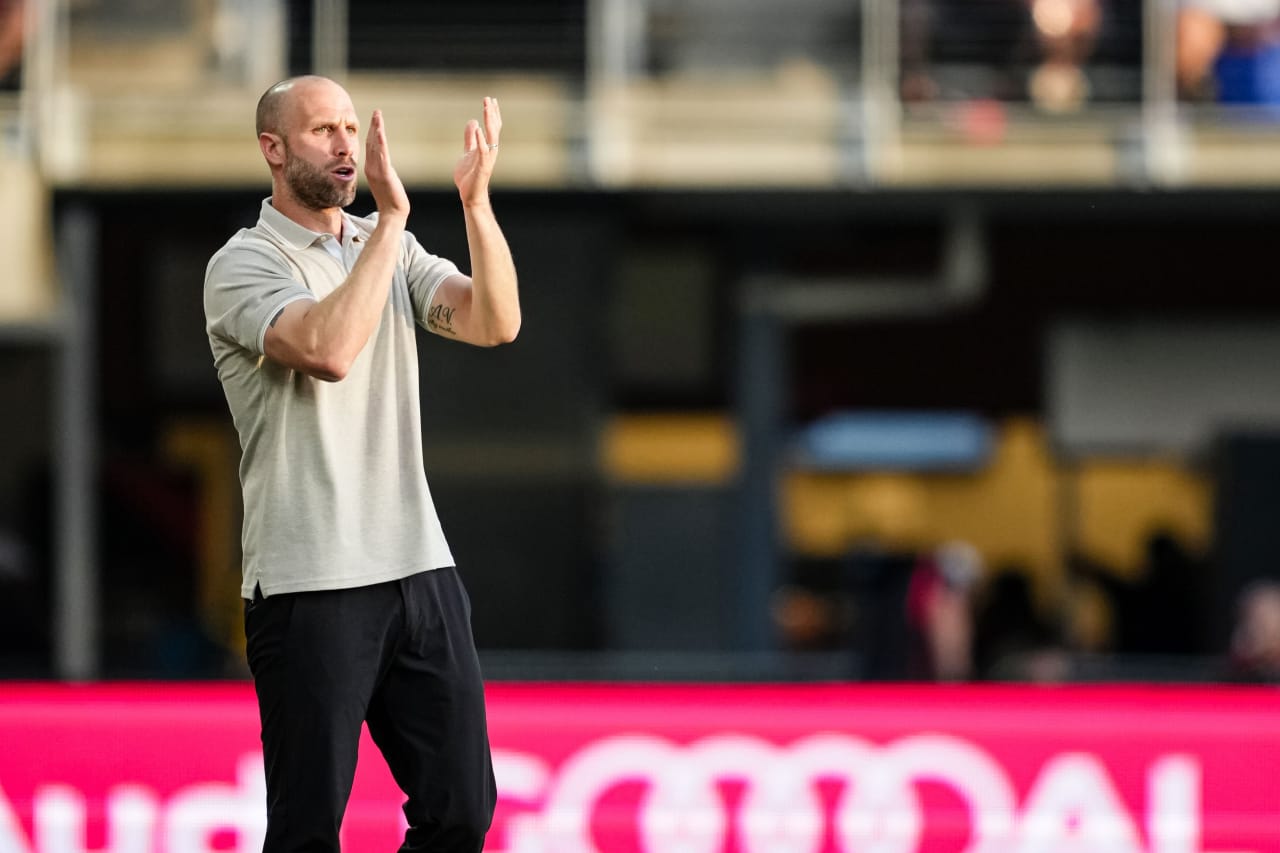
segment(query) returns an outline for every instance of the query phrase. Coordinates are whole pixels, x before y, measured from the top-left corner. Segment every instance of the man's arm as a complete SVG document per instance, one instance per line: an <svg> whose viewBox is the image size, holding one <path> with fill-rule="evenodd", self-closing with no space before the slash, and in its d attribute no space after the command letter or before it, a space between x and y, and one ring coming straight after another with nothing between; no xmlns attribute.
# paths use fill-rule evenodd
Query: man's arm
<svg viewBox="0 0 1280 853"><path fill-rule="evenodd" d="M471 266L471 276L459 274L448 277L437 288L426 318L427 328L438 334L482 346L493 346L515 340L521 321L516 272L508 244L498 224L489 200L489 183L498 153L501 118L496 98L484 98L482 126L474 120L468 123L464 133L464 152L455 169L454 177L463 207Z"/></svg>
<svg viewBox="0 0 1280 853"><path fill-rule="evenodd" d="M371 123L366 148L365 174L379 212L378 221L368 241L344 283L319 302L297 301L289 304L273 319L264 339L266 357L326 382L343 379L379 323L388 298L389 288L400 256L409 207L407 194L391 163L381 113L375 110Z"/></svg>

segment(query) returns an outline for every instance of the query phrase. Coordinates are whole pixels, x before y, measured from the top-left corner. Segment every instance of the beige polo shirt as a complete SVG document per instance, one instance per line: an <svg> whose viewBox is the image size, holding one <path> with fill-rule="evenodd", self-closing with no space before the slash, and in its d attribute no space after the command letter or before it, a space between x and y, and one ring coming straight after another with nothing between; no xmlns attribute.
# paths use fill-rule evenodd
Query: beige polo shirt
<svg viewBox="0 0 1280 853"><path fill-rule="evenodd" d="M273 317L292 301L322 299L344 282L377 220L345 215L340 251L325 244L335 237L314 232L281 215L265 200L256 226L239 231L208 263L204 289L206 327L215 364L243 449L239 472L244 496L242 596L251 597L258 584L264 594L357 587L454 564L426 483L423 466L416 323L423 324L435 290L458 267L425 251L411 234L406 233L381 322L341 382L323 382L263 358L265 333Z"/></svg>

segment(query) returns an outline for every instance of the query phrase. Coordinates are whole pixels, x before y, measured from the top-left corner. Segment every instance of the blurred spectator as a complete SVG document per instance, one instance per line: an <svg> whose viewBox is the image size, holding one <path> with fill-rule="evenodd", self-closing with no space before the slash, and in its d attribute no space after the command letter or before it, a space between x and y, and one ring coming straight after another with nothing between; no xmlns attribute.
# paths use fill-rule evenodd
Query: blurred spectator
<svg viewBox="0 0 1280 853"><path fill-rule="evenodd" d="M977 550L967 542L952 541L922 555L918 561L912 574L906 597L906 617L908 629L908 678L920 680L953 681L969 680L974 674L974 631L973 592L983 570L983 561Z"/></svg>
<svg viewBox="0 0 1280 853"><path fill-rule="evenodd" d="M0 90L17 90L21 83L21 71L26 21L26 0L0 0Z"/></svg>
<svg viewBox="0 0 1280 853"><path fill-rule="evenodd" d="M1138 577L1132 580L1123 577L1114 570L1078 553L1071 558L1070 567L1075 576L1100 588L1110 604L1113 620L1111 650L1122 654L1145 655L1190 655L1203 651L1202 585L1204 574L1202 561L1190 553L1172 532L1159 529L1148 538L1144 564Z"/></svg>
<svg viewBox="0 0 1280 853"><path fill-rule="evenodd" d="M1249 585L1241 593L1238 600L1236 621L1231 638L1229 677L1233 681L1256 682L1280 682L1280 581L1262 580Z"/></svg>
<svg viewBox="0 0 1280 853"><path fill-rule="evenodd" d="M1233 104L1280 105L1280 0L1187 0L1179 12L1177 31L1177 75L1181 94L1188 99Z"/></svg>
<svg viewBox="0 0 1280 853"><path fill-rule="evenodd" d="M1085 69L1100 37L1104 20L1102 0L903 0L901 19L901 97L908 102L939 98L979 102L1029 100L1043 111L1058 113L1079 109L1091 96L1091 85Z"/></svg>
<svg viewBox="0 0 1280 853"><path fill-rule="evenodd" d="M1030 11L1041 56L1041 60L1032 73L1028 83L1029 92L1034 103L1049 112L1069 112L1080 108L1089 99L1090 87L1084 69L1085 62L1094 49L1102 18L1099 0L1030 0Z"/></svg>
<svg viewBox="0 0 1280 853"><path fill-rule="evenodd" d="M873 680L959 681L974 676L974 595L984 567L979 551L966 542L953 541L923 552L889 548L863 540L844 559L815 562L773 596L773 618L787 646L794 650L847 649L852 656L855 677Z"/></svg>
<svg viewBox="0 0 1280 853"><path fill-rule="evenodd" d="M1061 681L1066 677L1067 656L1058 632L1042 615L1035 602L1029 575L1025 568L1012 566L1002 568L989 579L977 599L975 611L975 665L977 674L984 679L1045 682Z"/></svg>

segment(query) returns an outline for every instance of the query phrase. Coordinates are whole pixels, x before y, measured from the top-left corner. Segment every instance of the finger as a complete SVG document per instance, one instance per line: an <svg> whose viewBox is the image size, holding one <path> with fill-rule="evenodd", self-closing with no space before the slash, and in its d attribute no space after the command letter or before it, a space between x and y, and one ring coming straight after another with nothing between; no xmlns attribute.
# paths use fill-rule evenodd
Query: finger
<svg viewBox="0 0 1280 853"><path fill-rule="evenodd" d="M493 145L498 144L502 122L497 98L485 97L483 105L484 126L487 143Z"/></svg>
<svg viewBox="0 0 1280 853"><path fill-rule="evenodd" d="M386 146L385 126L382 114L380 110L374 110L370 124L370 130L367 139L367 147L371 155L376 151L380 151L385 152Z"/></svg>
<svg viewBox="0 0 1280 853"><path fill-rule="evenodd" d="M464 132L464 151L469 152L475 151L481 144L479 123L473 119L467 122Z"/></svg>

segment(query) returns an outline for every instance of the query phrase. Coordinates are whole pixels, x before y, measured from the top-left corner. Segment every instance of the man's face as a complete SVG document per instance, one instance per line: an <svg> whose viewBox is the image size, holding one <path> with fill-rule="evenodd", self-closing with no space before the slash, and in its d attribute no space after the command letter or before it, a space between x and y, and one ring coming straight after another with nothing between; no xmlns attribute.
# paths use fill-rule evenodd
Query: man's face
<svg viewBox="0 0 1280 853"><path fill-rule="evenodd" d="M298 201L307 208L321 210L347 206L354 200L357 188L358 123L349 97L341 87L326 81L308 85L296 92L287 130L283 137L286 158L283 173L285 184Z"/></svg>
<svg viewBox="0 0 1280 853"><path fill-rule="evenodd" d="M342 160L330 160L319 165L313 163L300 152L295 152L286 140L285 146L286 160L283 174L286 185L298 201L311 210L323 210L336 207L345 207L353 202L356 194L356 183L353 170L351 180L343 180L335 176L335 170L346 162L354 171L354 165Z"/></svg>

